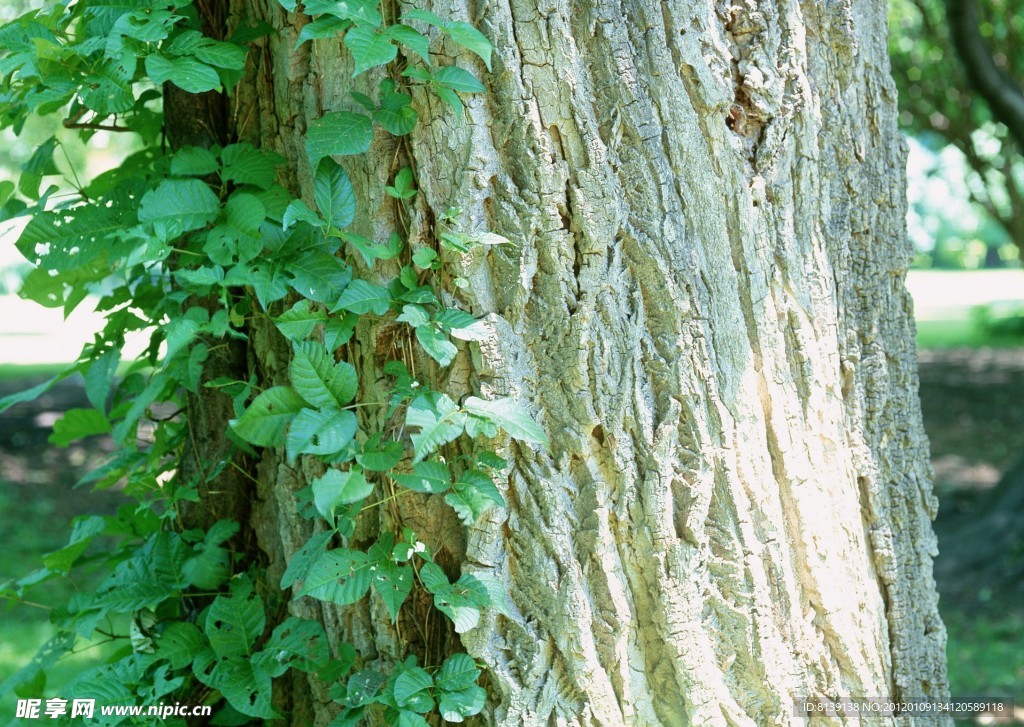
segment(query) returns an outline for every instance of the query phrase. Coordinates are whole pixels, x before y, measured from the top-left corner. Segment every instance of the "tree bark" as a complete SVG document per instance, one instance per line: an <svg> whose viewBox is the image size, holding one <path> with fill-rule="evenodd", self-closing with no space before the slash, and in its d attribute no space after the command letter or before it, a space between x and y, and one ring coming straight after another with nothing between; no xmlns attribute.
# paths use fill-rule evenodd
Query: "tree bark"
<svg viewBox="0 0 1024 727"><path fill-rule="evenodd" d="M321 618L338 639L351 641L370 665L416 652L434 665L446 651L464 649L487 665L490 699L483 723L498 725L796 725L795 701L841 697L938 698L946 694L944 638L932 576L934 499L918 401L912 306L903 278L912 253L905 236L904 149L896 130L895 91L888 72L884 2L737 2L733 6L689 1L434 0L420 4L447 18L474 21L498 48L488 94L470 97L462 123L435 97L417 94L421 123L405 147L379 130L369 160L344 163L359 188L362 233L382 237L400 224L381 187L404 159L415 162L420 193L407 235L412 242L431 237L433 213L457 204L467 229L495 231L513 241L457 260L470 284L449 301L487 320L491 336L433 379L456 398L471 392L513 396L529 406L552 438L550 452L506 444L512 465L504 493L508 504L465 532L439 503L424 497L387 510L381 520L408 524L457 570L498 577L510 592L511 618L494 613L458 641L414 601L394 628L376 600L343 610L302 599L293 610ZM285 13L272 0L236 0L239 8L279 29L255 54L256 72L239 88L235 111L239 133L290 158L295 188L311 196L311 174L303 150L305 127L323 111L350 107L351 65L340 41L295 44L305 16ZM267 452L259 468L260 492L252 517L278 576L287 558L310 535L293 502L312 465L289 468L280 453ZM362 326L349 352L369 401L395 335L394 326ZM260 376L281 384L289 350L258 323L252 338ZM313 691L311 709L322 724L334 713L326 696ZM455 62L483 72L475 58L445 44Z"/></svg>

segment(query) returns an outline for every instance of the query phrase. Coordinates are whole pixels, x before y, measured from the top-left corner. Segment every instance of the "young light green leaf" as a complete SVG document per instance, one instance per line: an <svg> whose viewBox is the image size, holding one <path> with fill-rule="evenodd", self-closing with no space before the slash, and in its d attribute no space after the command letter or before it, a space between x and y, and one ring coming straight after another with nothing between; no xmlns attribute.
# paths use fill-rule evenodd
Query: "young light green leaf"
<svg viewBox="0 0 1024 727"><path fill-rule="evenodd" d="M465 411L471 414L491 421L515 439L548 447L548 439L543 430L533 419L526 410L510 398L504 398L487 401L474 396L467 398L464 407Z"/></svg>
<svg viewBox="0 0 1024 727"><path fill-rule="evenodd" d="M347 310L357 314L364 314L372 312L378 315L385 315L390 308L391 302L391 293L386 289L363 280L358 279L352 281L345 289L331 311Z"/></svg>
<svg viewBox="0 0 1024 727"><path fill-rule="evenodd" d="M463 432L466 416L448 396L437 392L432 392L417 397L409 406L406 416L406 426L419 430L411 435L415 453L414 462L419 462L442 445L455 439Z"/></svg>
<svg viewBox="0 0 1024 727"><path fill-rule="evenodd" d="M334 522L335 513L339 505L346 505L361 501L370 495L373 490L373 485L367 482L361 470L354 468L345 472L335 469L328 469L324 475L314 480L311 484L315 506L322 516L330 522Z"/></svg>
<svg viewBox="0 0 1024 727"><path fill-rule="evenodd" d="M299 412L306 406L306 402L290 387L279 386L266 390L258 396L238 419L230 421L232 428L238 436L251 444L264 447L275 447L284 445L288 426Z"/></svg>
<svg viewBox="0 0 1024 727"><path fill-rule="evenodd" d="M354 218L356 207L355 195L350 181L343 168L330 158L321 160L314 176L314 197L319 211L331 226L337 229L347 227Z"/></svg>
<svg viewBox="0 0 1024 727"><path fill-rule="evenodd" d="M356 416L349 410L333 410L321 411L310 409L303 409L296 416L289 427L285 444L289 461L295 462L299 454L311 454L321 456L329 456L339 452L352 441L357 429Z"/></svg>
<svg viewBox="0 0 1024 727"><path fill-rule="evenodd" d="M290 368L290 372L293 388L311 405L323 408L336 408L344 406L353 400L358 384L356 371L352 365L344 361L335 362L331 353L320 342L306 341L293 343L293 357Z"/></svg>
<svg viewBox="0 0 1024 727"><path fill-rule="evenodd" d="M493 47L489 40L478 30L467 22L456 21L447 24L446 30L454 41L477 55L482 59L488 71L491 71L491 55Z"/></svg>
<svg viewBox="0 0 1024 727"><path fill-rule="evenodd" d="M367 115L348 112L331 112L311 124L307 132L306 147L311 164L315 167L323 157L362 154L369 150L373 135L372 121Z"/></svg>
<svg viewBox="0 0 1024 727"><path fill-rule="evenodd" d="M345 35L344 43L350 50L355 60L355 69L352 76L356 76L372 68L387 64L397 56L397 47L388 35L380 33L373 28L363 25L351 28Z"/></svg>
<svg viewBox="0 0 1024 727"><path fill-rule="evenodd" d="M429 325L423 325L415 329L416 337L428 355L442 366L448 366L454 359L458 350L443 333L433 326Z"/></svg>
<svg viewBox="0 0 1024 727"><path fill-rule="evenodd" d="M437 252L428 247L421 247L413 254L412 259L416 266L422 269L431 269L435 267L435 262L438 258Z"/></svg>

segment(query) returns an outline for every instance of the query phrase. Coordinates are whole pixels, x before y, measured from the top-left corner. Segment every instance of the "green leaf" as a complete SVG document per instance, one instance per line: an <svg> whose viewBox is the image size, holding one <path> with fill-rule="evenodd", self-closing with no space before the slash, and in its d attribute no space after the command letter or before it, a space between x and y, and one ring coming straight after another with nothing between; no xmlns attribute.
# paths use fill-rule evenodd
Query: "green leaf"
<svg viewBox="0 0 1024 727"><path fill-rule="evenodd" d="M397 318L398 321L407 323L414 328L420 327L429 323L430 319L429 313L421 306L413 304L403 305L402 313Z"/></svg>
<svg viewBox="0 0 1024 727"><path fill-rule="evenodd" d="M318 166L314 178L314 195L317 207L328 223L337 229L347 227L354 219L356 208L355 195L350 181L343 168L331 159L323 159Z"/></svg>
<svg viewBox="0 0 1024 727"><path fill-rule="evenodd" d="M310 405L323 408L339 408L351 402L357 390L358 384L356 371L352 365L344 361L335 363L331 352L318 342L294 342L293 347L294 353L290 368L290 374L293 387Z"/></svg>
<svg viewBox="0 0 1024 727"><path fill-rule="evenodd" d="M449 722L463 722L465 717L477 715L482 711L486 700L486 690L476 685L472 685L462 690L455 692L444 692L439 697L438 709L443 719Z"/></svg>
<svg viewBox="0 0 1024 727"><path fill-rule="evenodd" d="M337 549L325 552L312 567L299 596L309 596L339 605L347 605L358 601L369 589L372 576L367 554L362 552L345 549Z"/></svg>
<svg viewBox="0 0 1024 727"><path fill-rule="evenodd" d="M445 29L455 42L479 56L483 61L488 71L491 71L491 54L494 47L487 38L478 30L468 23L459 21L448 23Z"/></svg>
<svg viewBox="0 0 1024 727"><path fill-rule="evenodd" d="M361 452L356 455L357 462L367 470L380 472L389 470L401 461L403 454L403 447L401 442L390 440L381 444L382 435L378 432L370 437L364 445Z"/></svg>
<svg viewBox="0 0 1024 727"><path fill-rule="evenodd" d="M454 111L457 121L461 122L463 114L464 106L463 102L456 92L451 89L444 86L435 85L434 90L438 97Z"/></svg>
<svg viewBox="0 0 1024 727"><path fill-rule="evenodd" d="M205 632L210 641L211 646L218 657L247 656L252 653L252 648L256 641L262 634L266 621L263 603L259 596L253 591L253 586L246 575L232 581L230 594L217 596L206 615L205 624Z"/></svg>
<svg viewBox="0 0 1024 727"><path fill-rule="evenodd" d="M324 338L324 344L328 350L333 351L350 340L353 334L358 321L358 316L347 311L343 316L331 316L325 325Z"/></svg>
<svg viewBox="0 0 1024 727"><path fill-rule="evenodd" d="M276 180L276 167L284 162L283 157L274 153L255 149L251 144L245 143L230 144L222 150L221 157L224 168L221 174L222 179L240 185L252 185L264 190L270 189Z"/></svg>
<svg viewBox="0 0 1024 727"><path fill-rule="evenodd" d="M454 359L459 350L445 335L434 326L424 325L415 329L417 339L427 354L442 366L448 366Z"/></svg>
<svg viewBox="0 0 1024 727"><path fill-rule="evenodd" d="M467 490L473 490L494 504L500 507L504 507L505 503L504 499L491 477L479 470L471 470L464 471L455 484L455 489L460 492Z"/></svg>
<svg viewBox="0 0 1024 727"><path fill-rule="evenodd" d="M120 348L111 348L93 361L89 366L84 375L86 394L91 404L98 410L106 412L106 405L121 356Z"/></svg>
<svg viewBox="0 0 1024 727"><path fill-rule="evenodd" d="M282 227L286 231L292 227L297 222L305 222L314 227L323 227L325 223L316 213L309 209L305 202L299 199L295 199L290 202L285 210L282 219Z"/></svg>
<svg viewBox="0 0 1024 727"><path fill-rule="evenodd" d="M216 69L191 57L170 58L157 53L147 55L145 61L146 72L152 82L158 85L168 81L190 93L197 94L209 91L220 89L221 85L219 76Z"/></svg>
<svg viewBox="0 0 1024 727"><path fill-rule="evenodd" d="M296 47L297 48L303 43L308 40L331 38L336 37L353 25L351 21L332 16L325 16L305 25L300 32Z"/></svg>
<svg viewBox="0 0 1024 727"><path fill-rule="evenodd" d="M398 566L388 560L377 563L372 582L373 587L381 597L392 619L393 623L397 622L399 610L411 591L414 578L412 568L408 566Z"/></svg>
<svg viewBox="0 0 1024 727"><path fill-rule="evenodd" d="M182 573L188 584L201 591L212 591L220 587L229 578L231 561L229 550L215 545L205 543L200 546L199 552L186 560L182 568Z"/></svg>
<svg viewBox="0 0 1024 727"><path fill-rule="evenodd" d="M432 12L416 8L409 10L400 17L404 20L407 19L418 20L443 29L446 25L442 19Z"/></svg>
<svg viewBox="0 0 1024 727"><path fill-rule="evenodd" d="M299 412L306 406L306 402L290 387L279 386L266 390L258 396L238 419L230 421L232 428L238 436L251 444L264 447L276 447L285 445L287 427Z"/></svg>
<svg viewBox="0 0 1024 727"><path fill-rule="evenodd" d="M54 423L53 432L48 438L49 442L59 447L66 447L73 441L89 436L111 432L111 424L105 415L95 409L84 409L76 408L66 411L62 418Z"/></svg>
<svg viewBox="0 0 1024 727"><path fill-rule="evenodd" d="M452 507L463 524L468 527L472 527L486 511L493 506L479 491L471 488L456 488L454 492L449 492L445 497L445 503Z"/></svg>
<svg viewBox="0 0 1024 727"><path fill-rule="evenodd" d="M373 137L373 128L371 119L367 115L341 111L326 114L311 124L307 132L306 147L311 164L315 168L323 157L363 154L368 151Z"/></svg>
<svg viewBox="0 0 1024 727"><path fill-rule="evenodd" d="M279 677L291 667L306 673L314 672L328 663L332 659L327 636L323 625L316 621L291 616L276 627L263 649L254 659L271 677Z"/></svg>
<svg viewBox="0 0 1024 727"><path fill-rule="evenodd" d="M186 232L204 227L214 221L220 213L221 204L217 197L204 182L196 179L179 180L165 179L155 189L148 192L143 196L139 210L139 222L152 223L157 236L164 240L170 240Z"/></svg>
<svg viewBox="0 0 1024 727"><path fill-rule="evenodd" d="M312 335L317 325L327 323L329 317L326 311L318 307L314 308L311 301L304 299L297 302L292 308L273 320L280 332L291 341L300 341Z"/></svg>
<svg viewBox="0 0 1024 727"><path fill-rule="evenodd" d="M290 587L297 581L304 581L316 563L324 553L334 534L332 531L325 531L314 535L291 556L280 585L283 590Z"/></svg>
<svg viewBox="0 0 1024 727"><path fill-rule="evenodd" d="M219 41L209 38L203 38L194 52L195 57L201 61L217 68L232 70L241 70L245 67L246 59L246 49L231 42Z"/></svg>
<svg viewBox="0 0 1024 727"><path fill-rule="evenodd" d="M457 66L447 66L440 69L432 75L434 82L444 87L463 93L480 93L486 91L486 87L470 72Z"/></svg>
<svg viewBox="0 0 1024 727"><path fill-rule="evenodd" d="M414 463L420 461L445 443L452 441L463 432L466 416L452 400L446 395L435 392L431 392L417 397L409 406L406 416L406 426L419 430L411 435L415 453Z"/></svg>
<svg viewBox="0 0 1024 727"><path fill-rule="evenodd" d="M328 13L340 18L350 20L356 23L378 27L383 21L378 9L379 0L306 0L304 7L307 14L313 15Z"/></svg>
<svg viewBox="0 0 1024 727"><path fill-rule="evenodd" d="M410 133L415 127L418 122L418 113L412 105L412 97L407 94L394 91L394 82L388 78L381 81L381 107L373 113L374 119L391 134L398 136Z"/></svg>
<svg viewBox="0 0 1024 727"><path fill-rule="evenodd" d="M408 199L415 196L417 190L413 186L413 175L412 170L408 167L404 167L396 174L393 186L387 186L386 191L389 195L397 199ZM430 248L423 247L419 250L429 250ZM427 267L422 265L419 267Z"/></svg>
<svg viewBox="0 0 1024 727"><path fill-rule="evenodd" d="M363 500L373 492L373 485L368 483L360 470L356 468L345 472L334 469L328 469L324 475L314 480L311 484L316 508L325 519L333 524L336 509L340 505L351 504Z"/></svg>
<svg viewBox="0 0 1024 727"><path fill-rule="evenodd" d="M168 661L173 669L177 670L183 668L192 662L197 653L207 646L207 640L200 631L198 627L191 623L183 621L177 621L171 623L158 638L157 643L156 657Z"/></svg>
<svg viewBox="0 0 1024 727"><path fill-rule="evenodd" d="M419 667L406 668L396 679L394 686L394 698L399 707L415 704L420 705L430 698L428 692L433 686L433 680L429 673ZM416 709L416 711L428 711L429 709Z"/></svg>
<svg viewBox="0 0 1024 727"><path fill-rule="evenodd" d="M425 62L429 67L430 63L429 51L430 40L423 34L407 25L401 24L396 24L388 27L386 31L389 37L407 47Z"/></svg>
<svg viewBox="0 0 1024 727"><path fill-rule="evenodd" d="M332 311L347 310L357 314L364 314L372 312L378 315L385 315L390 308L392 298L390 292L385 288L370 283L364 280L356 279L349 284L341 295Z"/></svg>
<svg viewBox="0 0 1024 727"><path fill-rule="evenodd" d="M351 411L339 410L318 411L311 409L303 409L296 416L289 427L285 444L289 461L294 462L299 454L310 454L322 456L330 456L342 450L353 438L357 429L356 417Z"/></svg>
<svg viewBox="0 0 1024 727"><path fill-rule="evenodd" d="M288 270L292 275L291 286L303 296L317 302L329 305L335 303L345 287L351 279L351 271L342 261L324 249L311 249L292 259L288 266Z"/></svg>
<svg viewBox="0 0 1024 727"><path fill-rule="evenodd" d="M397 47L388 35L380 33L374 29L365 25L352 28L346 33L344 43L351 50L355 63L354 77L376 66L386 65L397 56Z"/></svg>
<svg viewBox="0 0 1024 727"><path fill-rule="evenodd" d="M428 247L421 247L413 254L412 259L416 266L422 269L432 269L435 262L438 258L437 252Z"/></svg>
<svg viewBox="0 0 1024 727"><path fill-rule="evenodd" d="M346 232L341 234L341 238L353 247L360 253L368 267L373 265L377 259L393 259L401 250L401 240L396 233L392 235L388 245L381 244L356 234Z"/></svg>
<svg viewBox="0 0 1024 727"><path fill-rule="evenodd" d="M488 401L472 396L466 399L464 406L465 411L473 415L489 420L505 431L514 439L548 447L548 439L543 430L533 419L526 410L510 398L504 398Z"/></svg>
<svg viewBox="0 0 1024 727"><path fill-rule="evenodd" d="M437 689L447 692L457 692L465 689L475 684L481 672L474 661L468 654L458 653L452 655L445 660L435 678Z"/></svg>
<svg viewBox="0 0 1024 727"><path fill-rule="evenodd" d="M423 493L437 493L446 492L451 486L451 474L447 465L441 461L429 460L413 464L413 474L395 474L391 477L401 485L410 490Z"/></svg>
<svg viewBox="0 0 1024 727"><path fill-rule="evenodd" d="M231 706L243 714L265 720L269 720L280 716L274 712L270 701L272 686L270 675L251 660L238 656L230 656L217 661L207 684L220 692Z"/></svg>
<svg viewBox="0 0 1024 727"><path fill-rule="evenodd" d="M345 704L350 707L358 707L369 704L387 680L383 675L375 671L366 670L355 673L347 682Z"/></svg>

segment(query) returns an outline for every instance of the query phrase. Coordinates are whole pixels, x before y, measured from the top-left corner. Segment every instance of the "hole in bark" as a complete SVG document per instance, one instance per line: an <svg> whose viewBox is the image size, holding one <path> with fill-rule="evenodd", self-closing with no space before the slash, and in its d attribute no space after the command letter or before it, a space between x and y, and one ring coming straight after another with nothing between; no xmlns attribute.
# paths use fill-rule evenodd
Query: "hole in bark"
<svg viewBox="0 0 1024 727"><path fill-rule="evenodd" d="M605 442L605 434L602 426L598 424L592 431L592 435L598 443L599 445L604 446Z"/></svg>

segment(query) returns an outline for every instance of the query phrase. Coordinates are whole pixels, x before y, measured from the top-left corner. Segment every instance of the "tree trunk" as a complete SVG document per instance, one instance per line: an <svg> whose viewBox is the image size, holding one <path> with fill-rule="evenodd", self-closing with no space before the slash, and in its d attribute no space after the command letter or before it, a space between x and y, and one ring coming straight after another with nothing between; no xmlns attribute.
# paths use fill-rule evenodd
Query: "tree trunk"
<svg viewBox="0 0 1024 727"><path fill-rule="evenodd" d="M884 2L736 2L438 0L418 3L443 17L474 22L498 48L487 95L468 97L464 121L428 93L416 96L421 122L406 145L379 132L366 164L342 160L359 188L362 234L384 237L402 224L381 188L397 168L414 161L420 193L407 235L413 241L431 236L434 214L457 204L466 229L495 231L513 242L464 257L458 305L487 321L491 336L433 379L456 399L469 393L513 396L530 408L552 438L550 452L508 444L507 510L494 510L468 532L435 500L407 498L380 517L412 526L452 570L492 574L507 586L511 616L494 613L459 641L414 601L394 628L377 600L340 610L304 598L291 608L321 619L371 665L417 652L429 665L462 648L487 666L490 700L483 722L498 725L798 725L793 703L816 697L939 698L946 693L943 631L932 576L934 499L918 402L912 307L903 279L912 252L905 235L904 158L886 52L886 10ZM257 69L239 88L234 114L239 136L279 151L292 161L294 188L311 198L311 172L303 151L305 127L323 112L350 107L351 63L339 40L294 45L306 16L286 13L272 0L235 0L239 14L264 19L280 31L253 54ZM253 516L274 577L309 533L292 496L314 472L267 451L259 468L260 490ZM360 328L350 350L368 401L396 330L384 323ZM257 369L265 382L282 383L289 350L268 325L253 332ZM296 692L291 703L326 723L336 708L315 692ZM464 52L455 61L483 73L475 58Z"/></svg>

